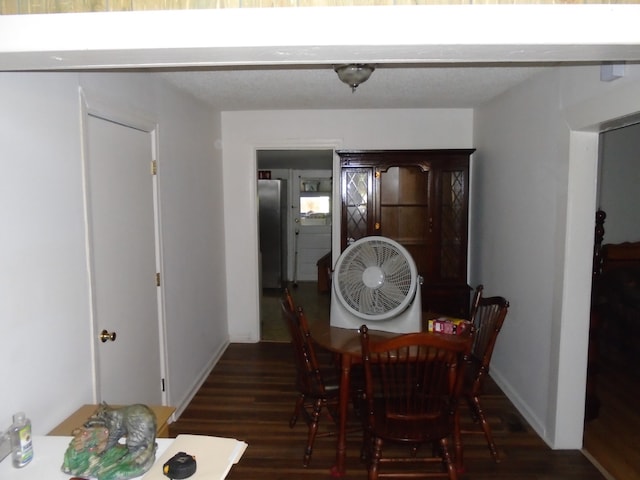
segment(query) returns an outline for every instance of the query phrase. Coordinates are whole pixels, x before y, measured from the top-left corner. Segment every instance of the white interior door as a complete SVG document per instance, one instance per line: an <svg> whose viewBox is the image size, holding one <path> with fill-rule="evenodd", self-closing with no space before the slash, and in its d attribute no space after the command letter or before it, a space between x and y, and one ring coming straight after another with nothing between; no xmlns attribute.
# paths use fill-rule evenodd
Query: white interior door
<svg viewBox="0 0 640 480"><path fill-rule="evenodd" d="M93 306L96 368L96 388L98 400L114 404L146 403L162 404L162 386L158 300L156 248L156 227L153 177L150 169L154 151L154 134L91 115L87 117L87 194ZM101 340L100 335L103 330L116 336L112 339L106 336Z"/></svg>
<svg viewBox="0 0 640 480"><path fill-rule="evenodd" d="M290 210L294 216L293 223L295 229L294 234L294 241L296 256L294 277L295 281L317 281L317 261L331 251L331 239L332 183L331 170L294 170L292 174L294 179L292 193L294 200L294 208Z"/></svg>

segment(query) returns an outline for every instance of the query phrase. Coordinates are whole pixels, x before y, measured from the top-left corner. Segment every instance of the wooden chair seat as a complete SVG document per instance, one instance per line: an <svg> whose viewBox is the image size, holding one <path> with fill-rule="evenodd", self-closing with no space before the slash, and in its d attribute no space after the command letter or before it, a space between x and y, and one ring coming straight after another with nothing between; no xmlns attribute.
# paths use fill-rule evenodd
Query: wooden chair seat
<svg viewBox="0 0 640 480"><path fill-rule="evenodd" d="M375 424L378 435L392 441L402 443L425 443L434 441L450 434L451 432L447 416L444 416L439 413L428 413L421 415L388 415L383 399L375 399L373 410Z"/></svg>

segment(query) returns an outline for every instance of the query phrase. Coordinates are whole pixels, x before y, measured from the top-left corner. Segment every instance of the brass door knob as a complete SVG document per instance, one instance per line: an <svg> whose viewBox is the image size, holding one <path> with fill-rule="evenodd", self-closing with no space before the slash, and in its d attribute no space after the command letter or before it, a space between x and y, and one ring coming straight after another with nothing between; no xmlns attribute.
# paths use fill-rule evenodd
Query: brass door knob
<svg viewBox="0 0 640 480"><path fill-rule="evenodd" d="M116 339L116 332L112 332L110 333L106 330L102 330L102 331L99 336L99 339L104 343L110 340L111 341L115 341Z"/></svg>

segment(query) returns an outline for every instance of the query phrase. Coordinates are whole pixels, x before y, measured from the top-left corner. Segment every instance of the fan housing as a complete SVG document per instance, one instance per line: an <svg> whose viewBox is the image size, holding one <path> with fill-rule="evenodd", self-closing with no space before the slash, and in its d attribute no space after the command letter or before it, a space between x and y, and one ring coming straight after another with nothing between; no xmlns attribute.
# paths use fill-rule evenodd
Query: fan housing
<svg viewBox="0 0 640 480"><path fill-rule="evenodd" d="M421 280L412 257L404 247L390 238L379 236L370 236L358 240L347 247L338 259L333 275L330 320L330 325L343 328L356 329L365 323L370 329L401 333L421 331L422 311L420 289Z"/></svg>

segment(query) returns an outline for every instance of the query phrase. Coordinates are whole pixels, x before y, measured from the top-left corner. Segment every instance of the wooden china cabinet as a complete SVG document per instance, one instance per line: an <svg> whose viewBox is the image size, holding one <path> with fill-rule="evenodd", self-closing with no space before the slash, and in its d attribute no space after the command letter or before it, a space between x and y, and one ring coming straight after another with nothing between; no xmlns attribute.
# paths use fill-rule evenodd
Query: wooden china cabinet
<svg viewBox="0 0 640 480"><path fill-rule="evenodd" d="M342 199L341 246L343 250L348 244L365 236L381 235L395 240L407 249L416 263L418 272L423 277L422 294L423 309L468 319L470 298L470 288L467 283L469 170L470 157L475 149L448 149L444 150L342 150L337 152L341 160L341 193Z"/></svg>

